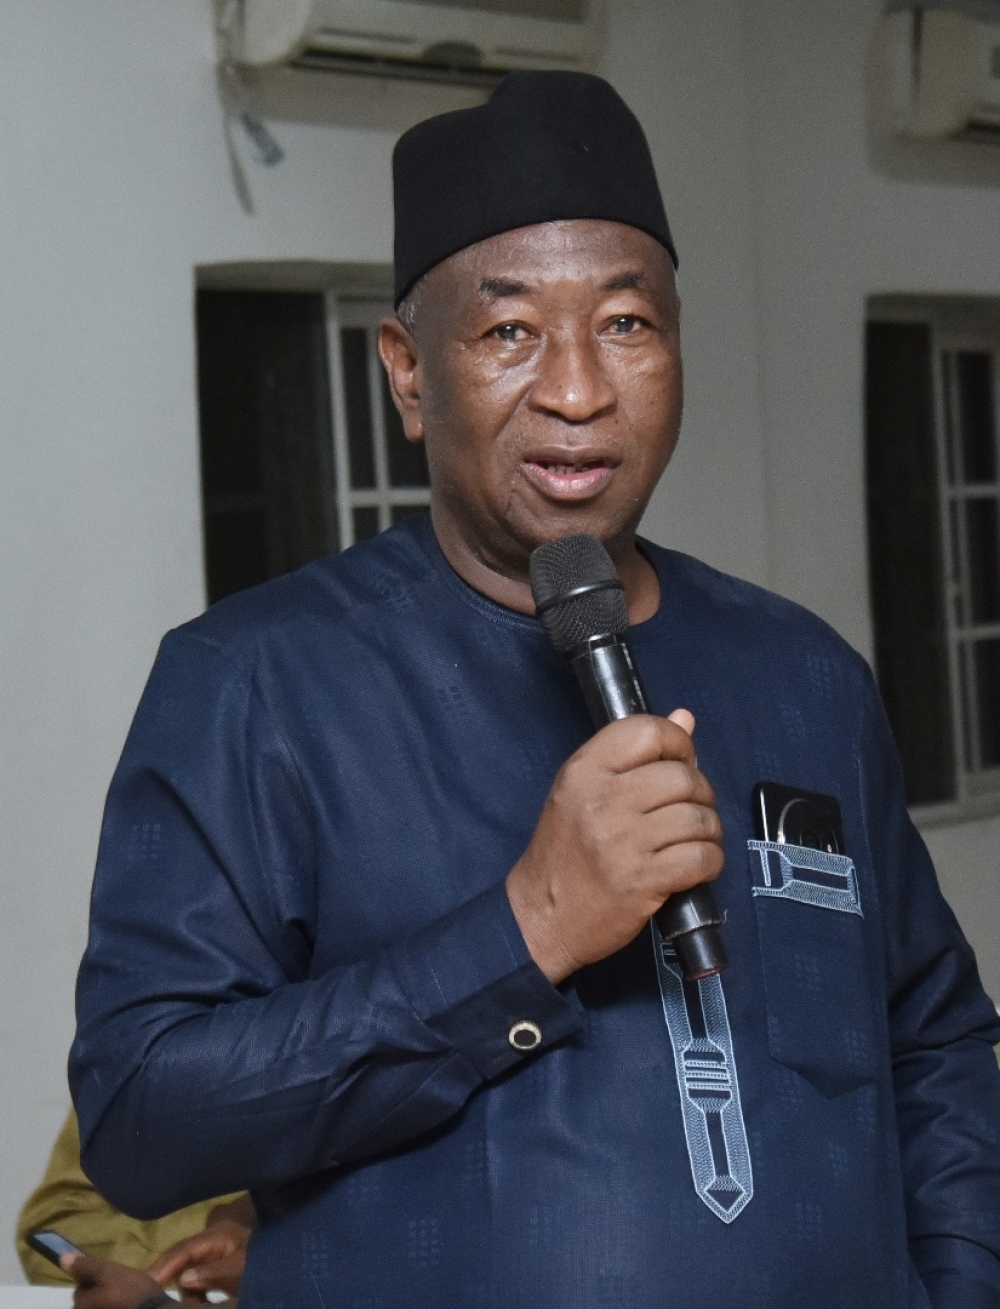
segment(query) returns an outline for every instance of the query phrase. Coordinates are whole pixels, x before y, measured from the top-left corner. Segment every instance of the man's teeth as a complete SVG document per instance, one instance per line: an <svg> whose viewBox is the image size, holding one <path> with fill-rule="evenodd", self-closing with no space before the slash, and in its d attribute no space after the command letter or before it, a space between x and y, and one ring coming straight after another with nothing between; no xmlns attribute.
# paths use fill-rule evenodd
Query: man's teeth
<svg viewBox="0 0 1000 1309"><path fill-rule="evenodd" d="M557 464L545 461L541 461L541 467L561 475L567 475L589 471L602 465L598 462L591 462L580 464Z"/></svg>

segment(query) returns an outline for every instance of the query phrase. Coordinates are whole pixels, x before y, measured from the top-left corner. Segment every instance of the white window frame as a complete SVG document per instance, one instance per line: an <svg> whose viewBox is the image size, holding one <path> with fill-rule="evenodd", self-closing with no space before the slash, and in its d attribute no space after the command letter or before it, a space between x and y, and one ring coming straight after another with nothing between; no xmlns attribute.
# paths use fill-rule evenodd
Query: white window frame
<svg viewBox="0 0 1000 1309"><path fill-rule="evenodd" d="M935 421L941 537L947 592L944 605L952 706L952 722L956 788L955 802L961 805L982 796L1000 797L1000 767L983 767L977 734L971 729L978 710L976 680L972 664L976 642L988 639L1000 639L1000 621L974 622L970 613L970 563L965 506L972 500L993 500L997 505L1000 523L1000 332L960 331L932 326L932 354L936 412ZM964 351L991 355L994 408L993 416L996 476L992 482L958 482L960 435L958 421L959 400L956 373L948 361Z"/></svg>
<svg viewBox="0 0 1000 1309"><path fill-rule="evenodd" d="M329 290L325 295L326 311L328 363L331 384L333 445L336 480L336 510L340 548L345 549L355 543L354 509L375 508L378 514L378 532L392 526L392 509L400 505L430 504L429 486L394 487L390 485L386 427L384 419L382 383L382 365L377 352L377 330L379 322L393 310L389 299L348 296ZM351 481L346 397L340 332L346 328L360 328L366 333L369 390L375 482L374 488L354 488Z"/></svg>
<svg viewBox="0 0 1000 1309"><path fill-rule="evenodd" d="M969 769L967 765L965 713L963 690L966 674L962 658L973 634L986 635L997 625L967 625L956 622L956 574L950 514L952 498L947 465L946 393L942 352L959 347L1000 352L1000 298L976 296L939 296L880 294L868 297L866 317L870 320L921 324L930 328L935 441L938 463L939 516L943 569L947 590L943 598L947 626L946 631L955 773L955 797L949 800L913 806L913 816L923 830L972 820L1000 813L1000 769ZM1000 444L1000 378L994 373L995 437Z"/></svg>

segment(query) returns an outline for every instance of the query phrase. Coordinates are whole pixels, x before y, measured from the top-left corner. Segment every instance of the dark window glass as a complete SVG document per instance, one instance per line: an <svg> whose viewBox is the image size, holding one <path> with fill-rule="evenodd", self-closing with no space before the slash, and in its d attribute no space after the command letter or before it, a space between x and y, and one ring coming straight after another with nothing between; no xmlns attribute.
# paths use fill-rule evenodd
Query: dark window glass
<svg viewBox="0 0 1000 1309"><path fill-rule="evenodd" d="M984 768L1000 767L1000 638L976 642L974 649L974 667L978 704L977 720L973 726L979 745L981 764Z"/></svg>
<svg viewBox="0 0 1000 1309"><path fill-rule="evenodd" d="M922 324L869 323L866 335L865 430L869 564L877 677L903 761L909 803L915 804L943 801L955 796L955 764L953 748L935 436L930 328Z"/></svg>
<svg viewBox="0 0 1000 1309"><path fill-rule="evenodd" d="M984 623L1000 620L1000 519L997 499L976 499L968 501L965 505L969 576L968 583L968 600L969 620L974 623Z"/></svg>
<svg viewBox="0 0 1000 1309"><path fill-rule="evenodd" d="M256 305L252 296L201 291L197 307L202 494L206 497L262 493L262 425L259 420L260 394L267 381L260 376L261 361L251 321Z"/></svg>
<svg viewBox="0 0 1000 1309"><path fill-rule="evenodd" d="M994 409L992 359L988 353L966 351L955 354L955 374L960 444L964 483L990 482L996 479L996 441L993 419Z"/></svg>
<svg viewBox="0 0 1000 1309"><path fill-rule="evenodd" d="M207 592L210 604L237 589L261 582L337 548L325 312L322 294L201 290L196 297L202 488Z"/></svg>
<svg viewBox="0 0 1000 1309"><path fill-rule="evenodd" d="M959 682L959 693L964 749L964 767L967 772L972 772L977 768L973 744L976 733L975 722L977 717L974 699L975 671L974 644L966 643L958 647L958 660L961 671Z"/></svg>
<svg viewBox="0 0 1000 1309"><path fill-rule="evenodd" d="M429 482L424 444L410 442L404 437L402 421L392 400L387 378L383 371L382 382L382 398L386 438L389 485L393 487L427 486Z"/></svg>
<svg viewBox="0 0 1000 1309"><path fill-rule="evenodd" d="M376 485L372 434L372 419L370 403L367 336L364 328L343 328L341 332L342 362L351 483L355 489L372 489Z"/></svg>
<svg viewBox="0 0 1000 1309"><path fill-rule="evenodd" d="M376 536L379 530L378 511L377 507L365 506L352 509L352 517L355 542Z"/></svg>
<svg viewBox="0 0 1000 1309"><path fill-rule="evenodd" d="M205 520L205 548L207 569L210 586L209 602L268 579L269 574L266 515L262 507L258 510L236 510L207 514Z"/></svg>

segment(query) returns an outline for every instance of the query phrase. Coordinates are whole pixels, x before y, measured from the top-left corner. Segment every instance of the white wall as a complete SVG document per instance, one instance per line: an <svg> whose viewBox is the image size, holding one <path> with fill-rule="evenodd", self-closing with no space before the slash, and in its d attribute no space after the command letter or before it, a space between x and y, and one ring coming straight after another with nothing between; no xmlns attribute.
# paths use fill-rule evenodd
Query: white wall
<svg viewBox="0 0 1000 1309"><path fill-rule="evenodd" d="M743 0L752 126L752 202L756 231L758 353L769 488L769 585L817 610L870 658L873 643L867 600L863 473L863 331L866 296L882 292L1000 295L1000 148L955 145L932 147L888 141L880 114L870 112L866 80L873 73L873 38L881 0L840 0L834 5L794 5L785 0ZM985 985L1000 1001L1000 818L929 831L928 838L944 885L978 954Z"/></svg>
<svg viewBox="0 0 1000 1309"><path fill-rule="evenodd" d="M680 446L644 521L648 535L764 585L768 580L765 484L757 368L753 213L750 207L751 151L740 5L734 0L713 0L710 20L697 0L621 0L609 6L609 38L603 72L620 88L646 129L659 173L672 232L679 251L686 403Z"/></svg>
<svg viewBox="0 0 1000 1309"><path fill-rule="evenodd" d="M203 608L193 324L194 266L232 258L385 260L390 246L388 169L393 132L281 125L289 159L274 175L258 169L252 179L256 213L244 213L232 185L215 90L209 5L198 0L4 0L0 5L0 221L4 287L0 310L0 528L4 567L0 576L1 886L0 963L0 1232L11 1232L17 1205L38 1179L67 1104L65 1058L72 1027L72 983L84 939L87 898L104 791L160 634ZM12 1242L0 1239L0 1283L16 1276Z"/></svg>
<svg viewBox="0 0 1000 1309"><path fill-rule="evenodd" d="M35 1183L66 1105L64 1062L72 1025L72 980L84 939L86 903L104 791L160 634L202 608L193 315L194 268L200 264L247 260L387 261L391 250L389 154L401 126L449 104L439 93L344 84L329 105L274 122L287 159L273 171L244 161L254 211L242 208L232 178L214 82L209 0L0 0L0 224L5 288L0 306L0 854L0 1231L11 1231L18 1202ZM990 178L916 181L877 170L865 132L862 75L873 0L804 7L774 0L612 0L606 68L648 127L681 257L688 400L683 443L645 524L651 535L811 603L865 650L869 646L861 488L861 330L864 296L873 290L999 290L996 189ZM1000 996L1000 953L992 943L997 901L990 880L997 824L935 832L933 841ZM10 1244L0 1237L0 1282L18 1276Z"/></svg>

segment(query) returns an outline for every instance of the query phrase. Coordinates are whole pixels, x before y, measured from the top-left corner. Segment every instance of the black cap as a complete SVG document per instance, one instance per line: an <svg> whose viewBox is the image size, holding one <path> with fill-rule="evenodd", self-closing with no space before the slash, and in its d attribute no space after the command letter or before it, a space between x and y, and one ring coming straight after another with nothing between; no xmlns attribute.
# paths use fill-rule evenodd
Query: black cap
<svg viewBox="0 0 1000 1309"><path fill-rule="evenodd" d="M399 139L393 155L395 234L395 296L397 306L421 276L448 256L479 241L516 228L563 219L591 218L618 221L646 231L665 247L676 267L677 260L648 144L636 117L609 83L594 75L552 71L509 73L485 105L440 115L417 124Z"/></svg>

